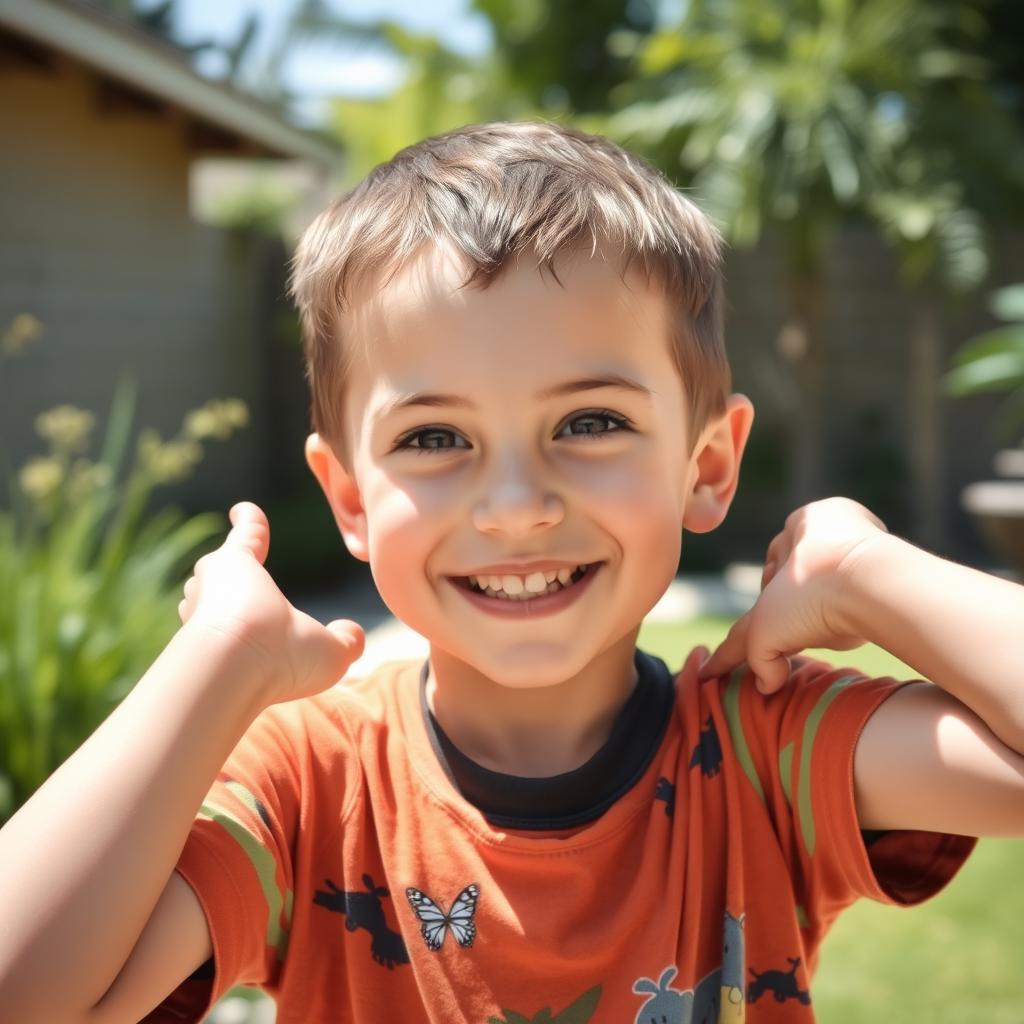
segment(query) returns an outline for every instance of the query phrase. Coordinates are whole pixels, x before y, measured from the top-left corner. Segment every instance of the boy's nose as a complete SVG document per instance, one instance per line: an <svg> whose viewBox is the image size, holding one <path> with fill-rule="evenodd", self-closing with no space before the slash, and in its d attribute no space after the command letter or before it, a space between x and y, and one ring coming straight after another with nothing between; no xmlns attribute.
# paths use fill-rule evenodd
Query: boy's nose
<svg viewBox="0 0 1024 1024"><path fill-rule="evenodd" d="M552 491L540 474L532 475L522 466L513 467L506 461L505 466L486 483L483 496L478 499L473 511L474 526L482 532L516 535L527 534L536 529L557 525L564 517L565 511L563 499Z"/></svg>

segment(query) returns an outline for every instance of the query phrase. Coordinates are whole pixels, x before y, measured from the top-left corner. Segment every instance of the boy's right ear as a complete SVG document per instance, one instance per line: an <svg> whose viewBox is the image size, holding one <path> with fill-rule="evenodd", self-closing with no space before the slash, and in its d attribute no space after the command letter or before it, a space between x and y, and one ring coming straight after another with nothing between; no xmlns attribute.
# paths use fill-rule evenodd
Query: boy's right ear
<svg viewBox="0 0 1024 1024"><path fill-rule="evenodd" d="M339 530L349 551L354 557L369 562L368 537L366 516L357 484L353 476L340 463L331 447L316 433L311 433L305 442L305 455L308 466L317 480L327 499Z"/></svg>

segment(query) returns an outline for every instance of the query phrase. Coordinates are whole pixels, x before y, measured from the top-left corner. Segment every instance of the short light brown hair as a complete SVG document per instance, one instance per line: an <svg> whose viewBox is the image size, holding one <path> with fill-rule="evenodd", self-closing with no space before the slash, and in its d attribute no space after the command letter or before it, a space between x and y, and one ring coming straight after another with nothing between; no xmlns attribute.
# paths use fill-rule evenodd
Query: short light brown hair
<svg viewBox="0 0 1024 1024"><path fill-rule="evenodd" d="M607 242L621 250L624 272L634 263L661 284L677 314L672 349L690 407L693 441L710 416L722 413L732 384L722 327L721 237L707 217L654 167L605 138L550 122L497 123L465 127L406 147L325 209L303 233L294 256L290 290L300 312L313 428L338 452L344 452L342 404L343 386L355 348L344 336L343 317L354 287L373 273L385 283L426 245L445 243L465 258L469 272L464 286L486 287L519 255L534 252L540 267L554 273L554 258L563 251Z"/></svg>

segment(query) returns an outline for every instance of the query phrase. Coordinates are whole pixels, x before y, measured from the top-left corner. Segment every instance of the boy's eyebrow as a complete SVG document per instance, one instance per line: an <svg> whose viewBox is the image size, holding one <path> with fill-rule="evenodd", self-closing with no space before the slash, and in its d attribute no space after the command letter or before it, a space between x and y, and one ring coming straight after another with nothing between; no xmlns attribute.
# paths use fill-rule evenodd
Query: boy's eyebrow
<svg viewBox="0 0 1024 1024"><path fill-rule="evenodd" d="M610 373L561 383L542 390L534 395L537 402L576 393L604 388L615 388L639 394L649 399L655 394L649 389L633 379L617 373ZM384 404L378 412L378 418L383 419L402 409L412 407L450 407L476 410L476 404L461 396L439 393L414 393L395 398Z"/></svg>

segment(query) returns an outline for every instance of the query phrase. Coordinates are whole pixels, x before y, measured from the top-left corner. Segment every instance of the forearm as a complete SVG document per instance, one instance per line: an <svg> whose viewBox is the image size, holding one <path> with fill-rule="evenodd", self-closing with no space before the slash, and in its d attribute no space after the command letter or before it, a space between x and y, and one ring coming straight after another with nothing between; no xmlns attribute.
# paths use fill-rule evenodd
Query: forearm
<svg viewBox="0 0 1024 1024"><path fill-rule="evenodd" d="M267 702L259 684L239 661L233 644L185 626L179 631L127 697L77 751L45 783L0 832L0 864L4 864L0 901L0 1001L3 1020L74 1020L100 1000L126 962L174 868L202 799L228 755Z"/></svg>
<svg viewBox="0 0 1024 1024"><path fill-rule="evenodd" d="M921 677L939 685L977 713L997 737L1016 752L1024 750L1024 587L940 558L895 537L883 535L862 550L844 580L841 608L845 623L843 630L877 644L911 666Z"/></svg>

